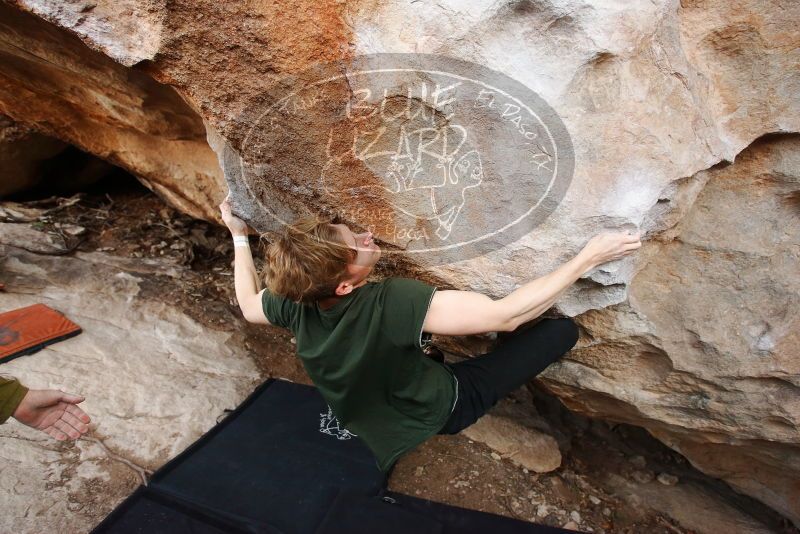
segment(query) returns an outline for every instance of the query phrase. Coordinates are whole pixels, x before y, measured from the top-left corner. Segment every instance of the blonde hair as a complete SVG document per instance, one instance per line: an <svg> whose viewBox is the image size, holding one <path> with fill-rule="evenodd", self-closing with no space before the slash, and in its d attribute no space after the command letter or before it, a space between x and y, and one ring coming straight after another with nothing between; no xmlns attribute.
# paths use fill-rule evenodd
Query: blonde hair
<svg viewBox="0 0 800 534"><path fill-rule="evenodd" d="M341 281L347 278L346 264L354 262L356 251L346 245L337 229L332 224L332 220L311 215L285 227L285 233L270 244L267 249L264 271L264 279L268 290L274 294L283 296L295 302L310 305L321 299L335 296L335 290Z"/></svg>

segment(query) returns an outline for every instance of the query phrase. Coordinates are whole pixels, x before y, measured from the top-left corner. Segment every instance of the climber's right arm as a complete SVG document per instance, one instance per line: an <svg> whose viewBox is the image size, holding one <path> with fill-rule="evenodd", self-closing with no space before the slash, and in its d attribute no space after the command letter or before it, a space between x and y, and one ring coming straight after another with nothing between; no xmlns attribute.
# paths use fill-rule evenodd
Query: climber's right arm
<svg viewBox="0 0 800 534"><path fill-rule="evenodd" d="M512 330L523 324L536 318L549 309L565 291L571 285L587 272L593 269L597 265L593 257L584 250L580 253L550 273L526 283L498 301L503 309L503 313Z"/></svg>
<svg viewBox="0 0 800 534"><path fill-rule="evenodd" d="M503 307L496 301L485 295L477 292L454 290L437 290L433 295L422 328L423 332L442 335L465 335L510 330L510 324L507 320Z"/></svg>
<svg viewBox="0 0 800 534"><path fill-rule="evenodd" d="M467 291L435 291L423 325L423 332L445 335L464 335L498 331L512 331L521 325L536 318L550 308L566 289L581 277L599 265L621 258L632 253L642 246L639 231L604 232L593 237L577 255L554 271L521 286L505 297L497 300L481 294Z"/></svg>
<svg viewBox="0 0 800 534"><path fill-rule="evenodd" d="M423 325L423 332L444 335L464 335L503 331L513 331L520 325L537 317L549 308L565 290L580 277L595 266L593 258L588 254L582 252L551 273L527 283L503 298L495 300L485 295L471 291L439 290L435 292Z"/></svg>

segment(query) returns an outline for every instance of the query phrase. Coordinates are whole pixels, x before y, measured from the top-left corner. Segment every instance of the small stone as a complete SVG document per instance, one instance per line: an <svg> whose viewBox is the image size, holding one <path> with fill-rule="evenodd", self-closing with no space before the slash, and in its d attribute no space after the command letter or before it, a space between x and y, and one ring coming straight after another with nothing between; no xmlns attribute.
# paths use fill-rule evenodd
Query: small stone
<svg viewBox="0 0 800 534"><path fill-rule="evenodd" d="M579 526L573 521L569 521L562 526L562 528L570 530L578 530Z"/></svg>
<svg viewBox="0 0 800 534"><path fill-rule="evenodd" d="M523 473L525 474L529 474L529 470L527 468L523 468Z"/></svg>
<svg viewBox="0 0 800 534"><path fill-rule="evenodd" d="M521 468L526 468L531 472L545 473L557 469L561 464L562 459L556 440L552 437L533 428L524 425L510 417L490 414L486 414L475 423L465 429L462 433L467 439L486 444L489 448Z"/></svg>
<svg viewBox="0 0 800 534"><path fill-rule="evenodd" d="M653 472L645 470L635 470L631 475L633 479L637 482L644 484L649 483L654 480L655 476Z"/></svg>
<svg viewBox="0 0 800 534"><path fill-rule="evenodd" d="M424 467L420 466L417 466L415 472L415 476L419 477L423 475L424 473Z"/></svg>
<svg viewBox="0 0 800 534"><path fill-rule="evenodd" d="M570 512L570 518L574 521L579 524L581 521L581 517L579 513L579 512L573 510L573 511Z"/></svg>
<svg viewBox="0 0 800 534"><path fill-rule="evenodd" d="M61 227L64 232L72 236L77 236L82 235L86 233L86 228L79 226L70 224L66 224Z"/></svg>
<svg viewBox="0 0 800 534"><path fill-rule="evenodd" d="M673 486L677 484L679 480L676 476L666 473L661 473L657 476L657 480L662 484L668 486Z"/></svg>
<svg viewBox="0 0 800 534"><path fill-rule="evenodd" d="M639 455L633 457L629 460L631 464L638 468L642 469L646 467L646 460L643 456Z"/></svg>
<svg viewBox="0 0 800 534"><path fill-rule="evenodd" d="M560 525L564 522L554 514L549 514L544 518L540 520L541 523L547 526L555 527Z"/></svg>
<svg viewBox="0 0 800 534"><path fill-rule="evenodd" d="M72 512L76 512L82 509L84 506L83 504L76 502L72 502L68 501L67 504L67 509Z"/></svg>
<svg viewBox="0 0 800 534"><path fill-rule="evenodd" d="M290 343L295 344L296 344L296 339L297 338L293 337L290 339Z"/></svg>
<svg viewBox="0 0 800 534"><path fill-rule="evenodd" d="M536 513L537 517L542 518L546 517L548 514L548 506L544 504L541 504L537 506Z"/></svg>
<svg viewBox="0 0 800 534"><path fill-rule="evenodd" d="M595 496L594 495L590 495L589 498L590 502L595 505L599 505L601 502L601 500Z"/></svg>
<svg viewBox="0 0 800 534"><path fill-rule="evenodd" d="M553 493L554 497L562 501L569 502L574 502L577 497L575 493L565 481L559 477L555 476L549 480Z"/></svg>
<svg viewBox="0 0 800 534"><path fill-rule="evenodd" d="M612 515L611 509L607 507L605 508L604 508L602 512L604 516L609 517Z"/></svg>
<svg viewBox="0 0 800 534"><path fill-rule="evenodd" d="M501 456L495 452L493 452L489 455L495 460L498 460L498 462L501 458Z"/></svg>

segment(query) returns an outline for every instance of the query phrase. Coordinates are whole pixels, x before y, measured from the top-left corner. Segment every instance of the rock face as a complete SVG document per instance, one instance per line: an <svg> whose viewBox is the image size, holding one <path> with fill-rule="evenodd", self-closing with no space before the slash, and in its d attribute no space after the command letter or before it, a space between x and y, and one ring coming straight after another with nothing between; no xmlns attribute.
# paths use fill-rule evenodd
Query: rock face
<svg viewBox="0 0 800 534"><path fill-rule="evenodd" d="M800 127L800 4L766 0L625 2L601 6L581 1L437 3L336 2L248 3L179 1L67 2L20 0L0 8L0 112L128 169L172 203L190 213L211 218L223 193L222 172L238 195L236 209L265 231L265 212L290 217L313 211L343 213L343 222L366 227L354 204L394 221L400 212L382 192L365 203L346 191L327 197L318 182L328 167L310 156L325 142L338 158L340 180L350 176L356 187L381 186L382 171L346 151L350 126L308 112L274 138L253 111L268 108L280 78L295 74L303 82L314 63L341 59L345 67L367 53L434 53L486 66L533 90L557 113L570 135L574 167L569 187L532 231L510 241L492 235L485 254L436 265L411 254L397 253L388 272L404 272L438 284L500 296L570 259L596 232L633 227L643 230L644 245L636 254L593 270L564 293L555 311L576 318L585 333L569 359L547 371L542 382L573 408L588 414L644 426L703 470L720 477L800 523L800 371L798 363L798 142ZM485 142L448 171L491 185L490 170L503 159ZM489 190L481 213L466 215L466 221L494 220L502 210ZM445 104L432 105L436 137L452 127ZM330 103L333 92L295 101L295 110ZM408 243L398 235L377 235L387 251L398 252ZM390 169L409 183L408 166ZM394 95L395 104L422 98ZM422 202L409 195L405 208Z"/></svg>
<svg viewBox="0 0 800 534"><path fill-rule="evenodd" d="M0 76L0 111L22 124L32 126L48 136L62 140L129 171L166 200L186 213L210 220L216 217L216 204L224 196L221 172L215 155L208 145L202 119L173 89L155 81L148 75L125 67L99 52L90 49L69 33L4 4L0 4L0 62L3 66ZM89 4L79 3L70 7L81 9ZM106 35L112 26L106 26L102 33ZM127 37L136 34L115 33Z"/></svg>
<svg viewBox="0 0 800 534"><path fill-rule="evenodd" d="M0 197L27 189L37 184L40 180L43 162L53 157L63 151L68 145L58 140L42 135L27 126L18 124L4 116L0 115L0 165L3 174L0 183Z"/></svg>
<svg viewBox="0 0 800 534"><path fill-rule="evenodd" d="M693 203L677 224L662 234L663 242L632 280L628 301L610 309L587 312L580 317L593 339L574 349L571 358L547 373L546 385L574 408L593 415L613 414L615 419L645 426L651 433L686 456L698 469L724 479L742 492L761 497L790 517L800 508L800 455L797 432L800 427L800 338L800 278L797 274L800 221L798 217L800 170L800 134L762 137L737 156L736 163L695 175L700 184Z"/></svg>
<svg viewBox="0 0 800 534"><path fill-rule="evenodd" d="M83 190L115 170L114 166L92 155L81 151L60 140L39 133L30 127L16 123L0 114L0 167L2 171L0 182L0 198L23 191L42 191L49 196L70 194Z"/></svg>

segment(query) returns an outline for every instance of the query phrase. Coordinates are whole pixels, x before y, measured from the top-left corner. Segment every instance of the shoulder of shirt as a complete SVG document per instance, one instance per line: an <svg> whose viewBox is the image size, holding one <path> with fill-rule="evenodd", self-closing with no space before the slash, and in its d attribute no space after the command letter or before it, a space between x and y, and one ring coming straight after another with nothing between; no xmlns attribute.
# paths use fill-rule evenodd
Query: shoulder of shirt
<svg viewBox="0 0 800 534"><path fill-rule="evenodd" d="M375 286L385 286L394 284L396 281L402 279L399 277L387 277L380 280L374 281L370 283L377 285Z"/></svg>
<svg viewBox="0 0 800 534"><path fill-rule="evenodd" d="M382 280L382 283L420 283L420 281L414 278L409 277L393 276L394 277L389 277Z"/></svg>
<svg viewBox="0 0 800 534"><path fill-rule="evenodd" d="M406 277L389 277L382 282L388 282L388 285L396 285L404 288L411 289L425 288L426 289L432 288L436 288L436 286L423 281L416 278Z"/></svg>

